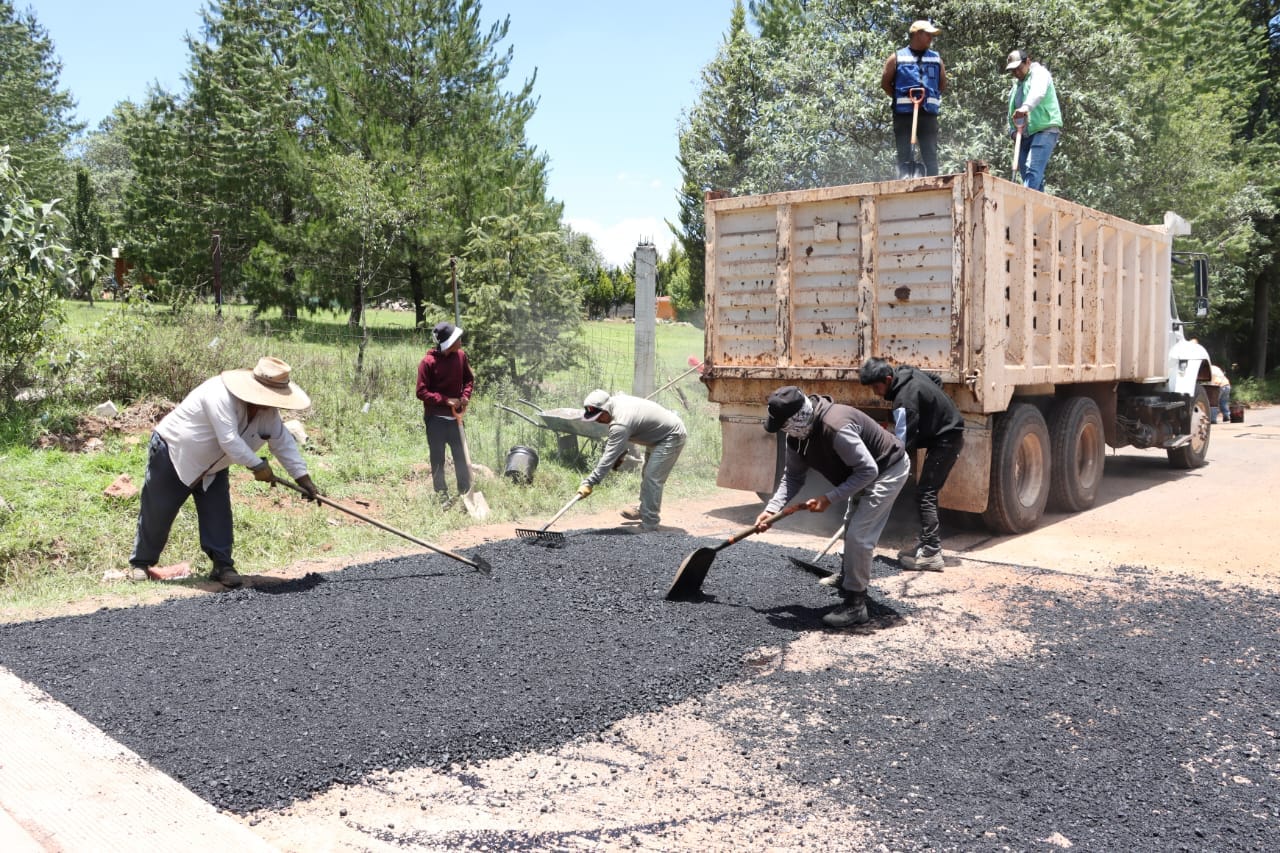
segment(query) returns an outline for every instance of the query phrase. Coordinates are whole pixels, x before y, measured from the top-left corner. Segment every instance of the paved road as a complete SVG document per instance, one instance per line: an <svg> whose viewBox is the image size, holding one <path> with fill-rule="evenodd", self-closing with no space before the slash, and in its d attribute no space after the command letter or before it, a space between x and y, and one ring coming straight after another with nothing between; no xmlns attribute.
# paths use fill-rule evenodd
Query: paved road
<svg viewBox="0 0 1280 853"><path fill-rule="evenodd" d="M800 634L790 647L749 660L761 673L743 683L745 703L726 691L698 702L619 726L628 743L642 742L647 731L658 740L633 754L617 742L619 771L604 770L598 782L551 787L550 768L578 767L586 746L566 746L554 761L532 754L476 771L478 782L431 798L420 792L442 780L424 777L397 797L388 785L364 796L345 790L313 805L256 821L254 828L212 808L65 709L23 685L1 683L0 724L6 731L0 761L0 848L24 850L161 849L180 836L188 849L250 849L263 837L282 849L316 849L313 843L343 835L352 841L330 849L379 848L371 839L378 827L396 826L429 842L435 829L415 823L453 811L460 826L492 825L496 844L550 822L567 839L610 838L616 824L656 847L684 849L728 843L744 825L783 846L816 839L811 804L820 785L856 803L863 794L838 793L840 764L825 767L822 747L839 725L850 725L844 744L864 762L888 768L873 739L861 740L869 726L831 717L809 732L811 705L876 678L892 689L893 719L924 719L948 685L892 678L894 668L922 672L949 642L947 666L965 659L969 633L981 644L968 664L979 676L990 659L1006 659L1010 667L1023 658L1024 628L1009 621L1015 597L1032 598L1036 588L1070 585L1080 576L1105 578L1108 591L1123 587L1123 565L1276 591L1280 566L1270 541L1280 521L1280 407L1249 411L1245 423L1215 428L1207 467L1187 473L1170 469L1163 454L1127 450L1110 455L1099 505L1086 513L1048 517L1038 530L1016 537L992 537L982 532L950 531L946 544L954 562L942 576L877 577L879 590L911 610L901 629L863 636L818 631ZM692 535L720 537L750 521L760 504L749 496L725 491L712 498L670 507L668 518ZM770 704L789 708L790 749L829 775L807 780L803 770L757 761L778 743L752 743L752 734L769 731L751 715L770 712ZM796 525L756 540L816 550L828 531ZM854 808L823 816L817 827L843 831L852 847L863 830L881 839L886 831L855 824ZM738 777L723 784L724 803L707 806L706 767L733 767ZM687 761L690 728L709 727L702 748L723 741L729 748ZM744 789L771 803L743 824L740 805ZM608 526L611 512L581 514L574 527ZM895 536L910 534L910 506L904 503L895 517ZM1023 721L1013 709L996 707L989 713L1009 728ZM718 558L724 572L747 560L747 548ZM581 786L582 813L574 828L555 816L570 814ZM963 730L974 738L990 734L976 717ZM472 537L510 536L509 528L472 531ZM1004 611L981 623L984 600ZM871 702L876 696L855 690L843 702ZM865 801L864 814L889 805ZM477 804L475 790L493 791ZM921 840L898 837L907 849ZM1064 684L1079 674L1065 668ZM917 697L907 688L921 682Z"/></svg>

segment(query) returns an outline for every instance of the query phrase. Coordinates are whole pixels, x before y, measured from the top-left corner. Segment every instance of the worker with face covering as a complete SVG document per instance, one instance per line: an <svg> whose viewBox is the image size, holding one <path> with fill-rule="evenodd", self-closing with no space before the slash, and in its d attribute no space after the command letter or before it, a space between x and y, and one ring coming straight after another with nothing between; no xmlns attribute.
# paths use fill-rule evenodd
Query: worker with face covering
<svg viewBox="0 0 1280 853"><path fill-rule="evenodd" d="M902 442L857 408L834 403L829 396L807 396L796 386L783 386L770 395L765 430L773 434L781 430L787 438L783 474L777 490L755 521L760 532L770 529L767 519L781 510L803 489L810 468L817 471L834 485L829 492L804 502L810 512L823 512L834 504L844 505L861 491L862 495L855 510L849 515L844 538L840 592L843 602L822 618L826 625L840 629L869 621L868 590L875 547L889 517L894 501L909 477L910 464Z"/></svg>

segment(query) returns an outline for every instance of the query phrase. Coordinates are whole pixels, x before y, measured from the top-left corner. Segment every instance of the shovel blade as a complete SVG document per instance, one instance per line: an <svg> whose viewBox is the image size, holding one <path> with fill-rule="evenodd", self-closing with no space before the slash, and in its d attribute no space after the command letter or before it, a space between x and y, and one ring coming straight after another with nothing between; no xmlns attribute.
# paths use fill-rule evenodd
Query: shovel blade
<svg viewBox="0 0 1280 853"><path fill-rule="evenodd" d="M793 566L821 578L826 577L834 573L827 569L813 563L794 557L788 557Z"/></svg>
<svg viewBox="0 0 1280 853"><path fill-rule="evenodd" d="M472 491L467 493L462 496L465 508L470 515L477 519L482 520L488 517L490 513L490 509L484 496L481 492Z"/></svg>
<svg viewBox="0 0 1280 853"><path fill-rule="evenodd" d="M678 569L665 596L666 600L686 600L694 598L700 593L702 585L716 554L716 549L709 547L701 547L687 556Z"/></svg>

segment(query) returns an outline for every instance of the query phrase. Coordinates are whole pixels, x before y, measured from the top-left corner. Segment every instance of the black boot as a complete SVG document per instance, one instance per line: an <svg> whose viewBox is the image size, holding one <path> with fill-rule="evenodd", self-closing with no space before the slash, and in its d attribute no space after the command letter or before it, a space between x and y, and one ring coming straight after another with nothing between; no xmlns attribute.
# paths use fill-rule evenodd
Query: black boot
<svg viewBox="0 0 1280 853"><path fill-rule="evenodd" d="M231 566L215 566L210 576L211 580L233 589L241 587L244 581L241 575Z"/></svg>
<svg viewBox="0 0 1280 853"><path fill-rule="evenodd" d="M863 624L869 621L869 616L867 604L868 599L865 591L857 592L844 591L843 595L844 601L830 612L823 616L823 621L827 626L835 628L843 628Z"/></svg>

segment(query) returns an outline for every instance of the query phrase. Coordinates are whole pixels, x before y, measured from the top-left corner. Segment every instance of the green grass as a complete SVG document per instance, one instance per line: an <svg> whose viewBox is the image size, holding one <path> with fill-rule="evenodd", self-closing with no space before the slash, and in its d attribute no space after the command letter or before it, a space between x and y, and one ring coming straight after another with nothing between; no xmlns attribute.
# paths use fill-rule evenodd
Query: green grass
<svg viewBox="0 0 1280 853"><path fill-rule="evenodd" d="M60 392L0 423L0 619L89 598L139 595L146 585L102 584L103 571L126 567L136 522L137 498L106 498L103 490L124 473L139 487L145 470L146 422L132 432L106 431L102 448L94 452L32 449L31 436L42 429L55 432L102 400L93 394L109 365L116 381L146 389L137 396L177 400L200 380L227 367L250 366L257 355L272 354L287 360L314 402L303 423L309 439L302 451L316 482L328 497L429 542L475 522L460 508L443 512L433 496L420 404L414 396L416 368L427 343L412 327L412 314L378 311L371 314L373 337L361 375L355 371L357 347L341 316L310 318L287 328L268 317L265 324L218 323L207 312L175 322L163 307L141 315L101 302L94 308L72 302L61 352L82 352L82 358L50 384ZM513 404L506 389L487 387L480 376L466 424L473 462L492 468L495 478L476 481L493 512L486 524L550 517L572 495L600 449L583 439L577 460L559 456L556 433L534 426L498 407ZM415 546L329 508L317 508L284 489L267 489L237 466L231 470L237 563L245 573L266 574L302 559L343 557ZM595 387L629 392L634 359L633 324L605 321L584 327L585 363L549 378L534 401L540 408L579 407L584 396ZM691 438L667 486L671 500L711 491L721 451L718 422L703 387L692 374L655 398L684 418ZM658 326L656 383L660 385L688 370L689 356L703 357L702 331L687 325ZM187 503L175 526L161 563L190 562L198 578L208 572L208 560L199 550L193 505ZM593 510L634 504L640 485L637 471L611 474L589 499ZM502 477L508 452L515 446L531 446L540 457L533 486L517 485ZM135 401L114 399L121 409Z"/></svg>

